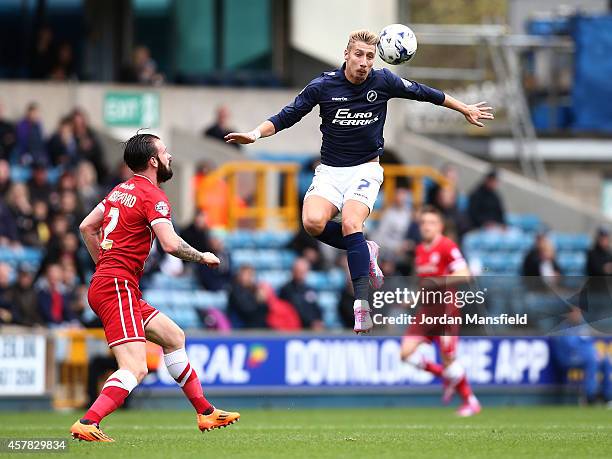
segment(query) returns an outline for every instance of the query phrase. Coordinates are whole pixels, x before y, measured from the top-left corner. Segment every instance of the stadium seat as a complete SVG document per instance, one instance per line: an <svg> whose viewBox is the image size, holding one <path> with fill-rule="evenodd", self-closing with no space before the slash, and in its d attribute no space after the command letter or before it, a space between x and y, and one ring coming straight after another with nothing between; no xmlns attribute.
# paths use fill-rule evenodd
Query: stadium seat
<svg viewBox="0 0 612 459"><path fill-rule="evenodd" d="M152 275L150 284L150 288L158 289L179 290L189 290L191 291L198 288L197 281L191 276L184 276L174 277L168 276L160 272L159 272Z"/></svg>
<svg viewBox="0 0 612 459"><path fill-rule="evenodd" d="M232 251L232 257L234 270L244 265L252 265L256 270L275 269L290 269L296 257L295 253L289 250L259 249L261 250L247 249L237 249Z"/></svg>
<svg viewBox="0 0 612 459"><path fill-rule="evenodd" d="M516 227L524 231L529 232L533 232L537 231L542 228L542 223L538 215L532 214L508 214L506 217L506 221L509 226Z"/></svg>
<svg viewBox="0 0 612 459"><path fill-rule="evenodd" d="M291 272L288 270L265 270L257 272L257 281L265 283L271 286L275 290L279 289L291 279Z"/></svg>
<svg viewBox="0 0 612 459"><path fill-rule="evenodd" d="M561 269L562 273L566 275L579 276L585 274L586 260L586 256L585 252L559 252L557 259Z"/></svg>
<svg viewBox="0 0 612 459"><path fill-rule="evenodd" d="M587 251L591 245L591 240L588 234L580 233L574 234L568 233L552 233L550 236L553 243L558 251Z"/></svg>
<svg viewBox="0 0 612 459"><path fill-rule="evenodd" d="M322 311L323 317L324 322L326 327L331 328L336 328L339 324L337 312L337 306L339 298L338 293L327 291L322 291L324 292L319 292L317 300L320 307Z"/></svg>

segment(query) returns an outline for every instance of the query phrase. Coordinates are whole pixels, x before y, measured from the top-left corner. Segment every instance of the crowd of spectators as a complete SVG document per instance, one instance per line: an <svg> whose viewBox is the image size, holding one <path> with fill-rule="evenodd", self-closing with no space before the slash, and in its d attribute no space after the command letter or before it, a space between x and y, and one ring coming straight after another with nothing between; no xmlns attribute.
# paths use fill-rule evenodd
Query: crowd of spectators
<svg viewBox="0 0 612 459"><path fill-rule="evenodd" d="M68 322L87 326L99 324L87 306L86 285L94 267L78 235L78 226L83 217L114 186L130 177L131 172L122 164L111 174L101 145L82 110L75 109L60 118L54 131L47 135L42 125L39 105L32 103L27 106L21 119L15 122L5 119L0 103L0 249L38 248L43 254L40 262L15 266L0 262L0 323L31 325L58 324ZM322 245L303 231L297 232L289 246L298 256L292 268L291 279L277 291L257 281L258 274L252 266L243 266L236 270L223 238L209 228L211 216L199 210L191 223L180 232L182 237L198 250L215 252L222 261L221 268L213 270L201 265L185 264L163 253L159 247L154 247L147 263L144 285L159 271L169 276L191 276L203 290L228 293L227 316L233 327L322 330L323 322L317 292L307 285L306 278L310 270L322 271L343 266L339 253ZM459 242L468 231L476 229L504 229L506 220L502 198L499 193L497 171L489 171L467 197L459 191L457 169L446 165L442 170L446 183L428 187L424 202L439 208L445 217L447 235ZM412 274L413 251L420 240L418 225L419 207L413 205L409 182L402 182L394 195L390 206L381 212L379 223L369 237L382 242L379 262L386 276ZM554 246L543 232L524 259L522 275L553 277L562 274L555 257ZM612 258L607 230L600 229L587 259L587 275L612 274ZM214 123L205 134L220 140L230 128L228 108L220 106ZM348 328L352 319L351 286L347 275L346 287L340 296L338 318Z"/></svg>
<svg viewBox="0 0 612 459"><path fill-rule="evenodd" d="M18 252L33 249L42 255L37 259L16 264L0 262L0 322L31 326L70 323L95 326L96 321L86 304L86 290L87 274L94 269L78 234L78 227L84 215L100 201L103 195L122 178L109 173L102 147L95 133L88 124L86 113L76 108L61 118L55 130L47 136L41 121L39 105L32 103L26 107L23 118L15 122L5 119L0 104L0 251Z"/></svg>

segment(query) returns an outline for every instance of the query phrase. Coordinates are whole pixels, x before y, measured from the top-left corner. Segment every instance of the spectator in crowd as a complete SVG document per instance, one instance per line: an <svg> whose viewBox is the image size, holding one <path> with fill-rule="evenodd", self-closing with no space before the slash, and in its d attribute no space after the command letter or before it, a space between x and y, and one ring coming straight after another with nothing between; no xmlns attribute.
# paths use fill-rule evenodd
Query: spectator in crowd
<svg viewBox="0 0 612 459"><path fill-rule="evenodd" d="M230 252L225 247L223 239L213 236L209 240L210 252L214 253L222 262L217 268L213 269L201 264L196 265L197 275L199 282L204 289L211 291L218 291L227 289L231 282L231 273L232 265Z"/></svg>
<svg viewBox="0 0 612 459"><path fill-rule="evenodd" d="M78 108L72 111L72 119L74 135L76 139L78 148L78 154L80 159L89 161L94 165L97 175L98 180L102 183L107 180L108 172L108 167L105 161L105 157L104 152L96 134L90 126L85 112Z"/></svg>
<svg viewBox="0 0 612 459"><path fill-rule="evenodd" d="M288 248L296 252L299 256L308 260L312 268L316 270L323 270L327 268L327 264L323 256L321 248L321 243L306 232L302 225L300 225L299 230L288 244Z"/></svg>
<svg viewBox="0 0 612 459"><path fill-rule="evenodd" d="M47 144L47 148L51 161L54 166L62 166L65 168L72 169L77 165L79 158L77 142L74 134L72 118L68 116L61 119L57 129L50 138Z"/></svg>
<svg viewBox="0 0 612 459"><path fill-rule="evenodd" d="M11 268L7 263L0 262L0 324L9 324L13 322L14 314L14 309L9 297L10 286Z"/></svg>
<svg viewBox="0 0 612 459"><path fill-rule="evenodd" d="M60 193L60 202L61 200L61 195L65 192L72 192L77 193L77 180L75 175L73 171L64 171L60 177L56 187L58 192ZM77 195L77 202L78 200L78 193Z"/></svg>
<svg viewBox="0 0 612 459"><path fill-rule="evenodd" d="M450 164L444 164L440 170L441 174L447 179L448 183L445 184L445 186L450 186L456 190L458 185L458 170L454 165ZM440 184L436 182L427 191L425 199L425 203L431 205L436 206L436 202L438 201L438 193L440 192L441 188Z"/></svg>
<svg viewBox="0 0 612 459"><path fill-rule="evenodd" d="M587 255L586 272L587 276L607 276L612 274L612 253L610 249L610 239L608 230L602 227L597 230L592 248L588 251Z"/></svg>
<svg viewBox="0 0 612 459"><path fill-rule="evenodd" d="M38 33L36 44L32 58L32 63L31 67L33 79L45 79L49 77L56 55L53 30L47 26L43 26Z"/></svg>
<svg viewBox="0 0 612 459"><path fill-rule="evenodd" d="M206 213L202 210L198 210L191 224L186 227L181 233L181 237L191 246L202 252L210 251L210 238L208 222Z"/></svg>
<svg viewBox="0 0 612 459"><path fill-rule="evenodd" d="M299 258L295 260L292 269L292 279L280 289L278 297L290 303L296 310L300 318L303 328L319 331L323 329L322 313L317 300L317 294L314 289L310 288L306 283L307 276L310 271L310 264L305 258Z"/></svg>
<svg viewBox="0 0 612 459"><path fill-rule="evenodd" d="M470 230L470 223L467 215L459 209L457 198L456 188L452 186L445 186L439 188L433 205L440 210L444 218L445 224L445 235L456 241L460 241L464 234Z"/></svg>
<svg viewBox="0 0 612 459"><path fill-rule="evenodd" d="M18 244L18 235L16 223L12 212L7 204L2 200L0 200L0 246L10 246Z"/></svg>
<svg viewBox="0 0 612 459"><path fill-rule="evenodd" d="M28 182L29 197L32 201L37 200L48 202L52 206L57 205L59 198L53 187L49 182L48 177L48 170L46 164L39 162L33 163L32 171L32 175Z"/></svg>
<svg viewBox="0 0 612 459"><path fill-rule="evenodd" d="M96 171L92 163L87 160L83 160L78 164L76 171L76 188L79 199L84 209L93 209L102 199L102 191L99 185Z"/></svg>
<svg viewBox="0 0 612 459"><path fill-rule="evenodd" d="M79 240L74 231L70 231L62 234L59 240L59 244L55 243L49 244L47 252L41 263L40 272L45 272L48 266L58 264L65 271L70 270L70 272L64 272L63 283L66 286L74 286L75 283L85 284L85 268L81 260L78 255L79 244Z"/></svg>
<svg viewBox="0 0 612 459"><path fill-rule="evenodd" d="M376 241L380 241L381 249L381 257L400 259L404 258L406 254L406 245L405 237L411 222L411 202L409 189L404 188L397 188L393 197L392 205L386 208L383 212L378 226L373 233L372 239Z"/></svg>
<svg viewBox="0 0 612 459"><path fill-rule="evenodd" d="M246 265L242 265L239 269L229 289L228 306L228 314L234 328L267 328L267 317L268 311L267 296L267 292L264 286L257 284L255 277L255 271L253 267Z"/></svg>
<svg viewBox="0 0 612 459"><path fill-rule="evenodd" d="M8 161L4 159L0 159L0 199L4 199L7 193L12 186L11 173L10 165Z"/></svg>
<svg viewBox="0 0 612 459"><path fill-rule="evenodd" d="M37 293L33 286L33 273L29 267L25 266L19 266L17 274L17 280L10 288L8 292L8 299L13 307L14 315L13 319L14 323L25 326L31 326L44 325L44 321L38 307L38 298Z"/></svg>
<svg viewBox="0 0 612 459"><path fill-rule="evenodd" d="M413 267L414 253L416 247L421 241L420 229L419 224L420 206L413 206L411 216L410 224L404 237L404 244L403 251L405 256L396 260L396 268L400 275L404 276L408 276L412 274Z"/></svg>
<svg viewBox="0 0 612 459"><path fill-rule="evenodd" d="M14 148L16 144L16 133L14 125L6 120L4 117L4 106L0 101L0 160L9 160Z"/></svg>
<svg viewBox="0 0 612 459"><path fill-rule="evenodd" d="M107 180L102 183L106 183L106 189L108 193L110 190L121 183L126 181L133 176L133 172L132 172L124 161L120 161L116 166L114 172L108 176Z"/></svg>
<svg viewBox="0 0 612 459"><path fill-rule="evenodd" d="M573 368L583 369L583 388L588 404L595 404L600 394L605 403L612 404L612 366L609 358L605 353L600 354L595 345L590 328L585 322L580 308L572 307L567 317L567 324L570 328L565 335L552 337L552 350L558 364L566 371ZM597 376L601 371L601 379Z"/></svg>
<svg viewBox="0 0 612 459"><path fill-rule="evenodd" d="M56 259L58 254L62 253L62 241L65 235L69 233L70 229L69 222L65 215L61 214L55 214L51 219L49 228L50 230L50 236L46 247L47 251L47 255L51 254ZM41 269L35 278L38 279L39 275L43 273Z"/></svg>
<svg viewBox="0 0 612 459"><path fill-rule="evenodd" d="M474 228L486 228L503 227L505 224L505 216L503 203L498 191L498 178L497 171L493 170L486 175L484 179L472 192L469 198L469 217Z"/></svg>
<svg viewBox="0 0 612 459"><path fill-rule="evenodd" d="M62 282L63 274L61 266L57 264L51 264L46 267L45 275L37 289L38 302L39 310L46 324L59 324L71 321L75 318L73 313L70 307L71 303L71 298L68 290Z"/></svg>
<svg viewBox="0 0 612 459"><path fill-rule="evenodd" d="M229 125L230 115L229 107L222 105L217 108L215 122L207 128L205 129L204 134L205 137L213 138L225 142L225 136L231 132L235 132L235 129ZM239 149L241 148L239 144L231 143L233 144L226 144Z"/></svg>
<svg viewBox="0 0 612 459"><path fill-rule="evenodd" d="M561 270L556 260L555 248L553 244L546 234L541 233L536 236L536 240L534 246L526 255L523 262L522 273L523 276L541 277L549 280L557 278L561 275Z"/></svg>
<svg viewBox="0 0 612 459"><path fill-rule="evenodd" d="M91 309L87 300L87 293L88 289L86 285L78 285L75 290L72 301L71 308L74 313L76 319L86 328L102 328L102 322L98 317Z"/></svg>
<svg viewBox="0 0 612 459"><path fill-rule="evenodd" d="M159 85L164 83L164 76L160 73L157 72L157 65L151 56L150 51L146 46L138 46L133 50L131 62L122 69L120 76L120 81L126 83L135 83L151 85Z"/></svg>
<svg viewBox="0 0 612 459"><path fill-rule="evenodd" d="M79 202L77 193L73 191L65 191L60 194L60 196L58 212L64 215L68 219L68 223L71 231L77 233L79 225L84 218L84 214Z"/></svg>
<svg viewBox="0 0 612 459"><path fill-rule="evenodd" d="M49 162L45 145L42 125L40 119L40 114L38 104L34 103L30 103L27 107L24 118L18 123L16 128L17 150L17 161L23 165L30 165L35 162L42 163L45 167Z"/></svg>
<svg viewBox="0 0 612 459"><path fill-rule="evenodd" d="M35 225L33 210L29 198L28 188L22 183L16 183L12 185L7 196L7 203L12 213L17 229L18 238L20 243L27 246L37 245L38 237Z"/></svg>
<svg viewBox="0 0 612 459"><path fill-rule="evenodd" d="M45 201L39 200L34 201L32 206L33 210L33 216L37 239L35 245L41 247L46 245L51 236L50 226L48 225L49 211L48 205Z"/></svg>
<svg viewBox="0 0 612 459"><path fill-rule="evenodd" d="M53 65L49 75L50 79L58 81L74 80L78 80L78 76L75 68L73 47L70 43L65 41L66 42L61 43L57 51Z"/></svg>

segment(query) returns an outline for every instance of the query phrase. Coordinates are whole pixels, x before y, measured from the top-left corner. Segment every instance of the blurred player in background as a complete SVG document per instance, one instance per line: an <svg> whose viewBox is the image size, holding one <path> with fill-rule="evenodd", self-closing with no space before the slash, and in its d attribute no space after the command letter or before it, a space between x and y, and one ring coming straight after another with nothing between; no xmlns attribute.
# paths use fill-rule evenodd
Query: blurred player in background
<svg viewBox="0 0 612 459"><path fill-rule="evenodd" d="M318 104L320 109L322 139L321 165L316 168L314 178L305 198L302 213L303 226L310 235L329 245L346 251L350 273L354 289L354 331L358 333L368 332L373 327L368 300L370 283L376 289L383 283L383 274L377 264L378 246L374 241L366 241L363 232L363 225L374 205L383 179L383 170L379 163L379 157L383 152L383 130L386 117L387 101L392 98L403 98L433 103L459 111L472 124L482 127L481 119L493 119L490 108L483 103L468 105L425 85L403 79L386 69L373 69L378 35L363 29L351 33L344 54L344 64L336 70L324 73L310 82L291 103L250 132L228 134L225 138L228 143L251 144L261 137L271 136L297 123ZM340 223L336 218L341 211Z"/></svg>
<svg viewBox="0 0 612 459"><path fill-rule="evenodd" d="M444 387L443 402L449 403L455 391L461 396L463 402L456 414L462 416L471 416L480 412L481 407L466 378L465 370L456 358L459 330L459 325L422 325L422 317L461 317L460 309L453 303L426 300L421 302L416 318L416 323L409 326L402 341L401 356L403 360L442 379ZM452 285L468 281L471 275L466 262L457 245L450 239L443 235L444 225L443 217L439 210L431 206L424 206L420 216L420 230L423 242L417 245L415 253L415 271L421 281L420 286L423 292L454 292ZM438 344L442 361L442 365L414 354L418 347L425 342Z"/></svg>
<svg viewBox="0 0 612 459"><path fill-rule="evenodd" d="M126 141L123 160L134 173L133 177L115 187L107 196L81 223L80 230L87 248L97 266L87 295L92 309L102 321L107 341L117 361L119 369L108 378L99 396L81 419L75 422L71 429L73 437L80 440L109 442L113 440L99 429L100 421L122 405L125 399L147 374L146 355L146 339L163 347L165 365L196 410L199 430L206 431L232 424L239 419L239 413L221 411L212 406L204 396L198 376L190 364L186 353L184 332L169 318L143 300L138 285L145 263L156 236L165 252L186 261L197 262L212 267L219 266L219 259L210 252L200 253L177 235L171 221L171 207L166 195L159 185L172 177L171 156L164 144L156 135L138 134Z"/></svg>

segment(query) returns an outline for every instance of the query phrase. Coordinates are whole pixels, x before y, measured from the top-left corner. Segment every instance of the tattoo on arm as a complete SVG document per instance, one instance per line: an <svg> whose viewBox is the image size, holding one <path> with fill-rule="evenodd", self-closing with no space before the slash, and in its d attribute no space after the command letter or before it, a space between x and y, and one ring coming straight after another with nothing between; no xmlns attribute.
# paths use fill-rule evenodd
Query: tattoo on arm
<svg viewBox="0 0 612 459"><path fill-rule="evenodd" d="M172 252L172 255L185 261L194 262L200 262L202 259L202 253L191 246L181 238L179 238L179 245L176 251Z"/></svg>

